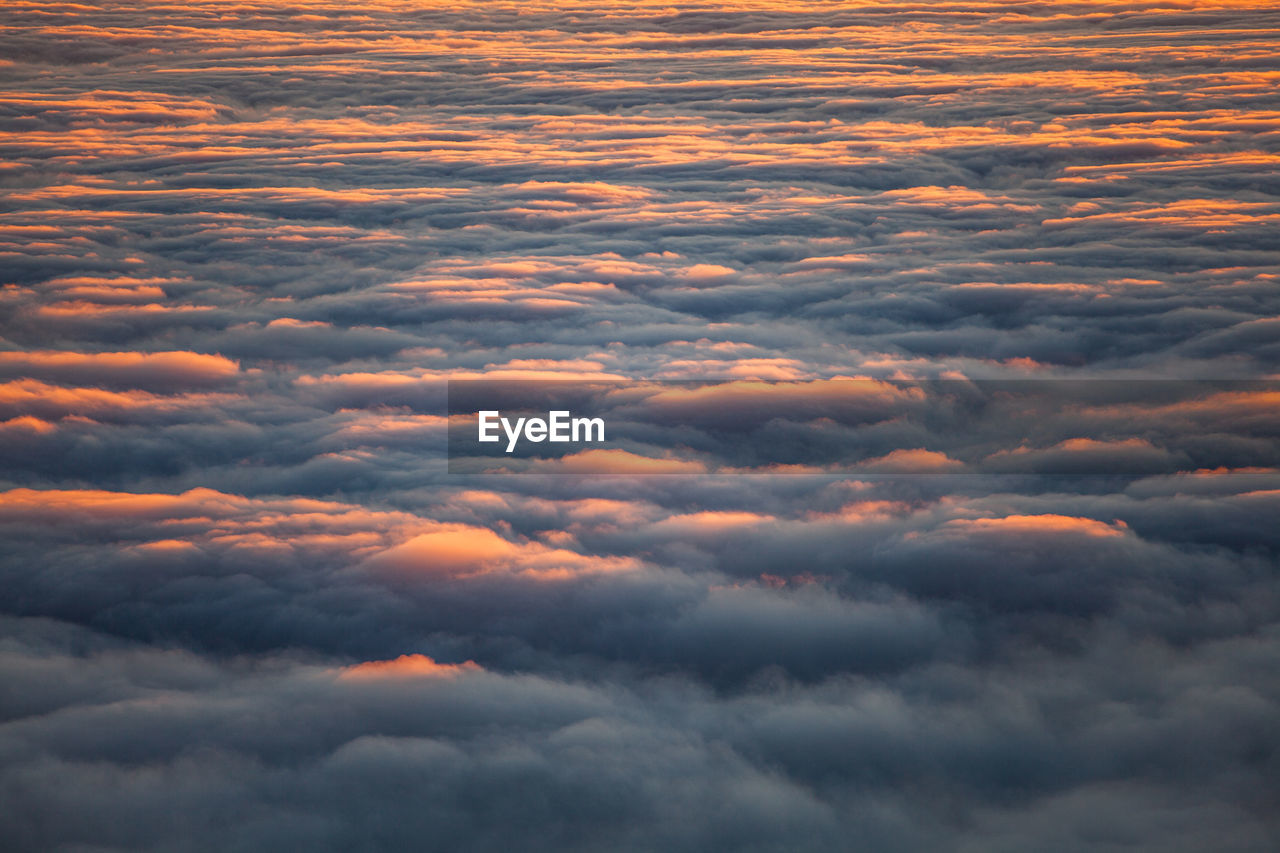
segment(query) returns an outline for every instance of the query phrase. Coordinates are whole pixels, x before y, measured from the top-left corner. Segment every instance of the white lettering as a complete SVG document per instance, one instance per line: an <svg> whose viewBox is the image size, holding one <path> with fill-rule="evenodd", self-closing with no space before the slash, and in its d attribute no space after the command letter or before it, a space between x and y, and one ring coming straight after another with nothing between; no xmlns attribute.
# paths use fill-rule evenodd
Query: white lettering
<svg viewBox="0 0 1280 853"><path fill-rule="evenodd" d="M604 421L600 418L573 418L572 423L572 441L604 442ZM580 426L585 434L583 438L579 439L579 432ZM597 435L593 438L591 432L594 427Z"/></svg>
<svg viewBox="0 0 1280 853"><path fill-rule="evenodd" d="M570 425L569 420L570 412L563 410L557 410L549 412L549 424L550 430L548 438L552 442L566 442L570 440L568 430Z"/></svg>
<svg viewBox="0 0 1280 853"><path fill-rule="evenodd" d="M555 443L584 442L602 442L606 439L603 418L574 418L568 410L549 411L546 419L535 417L522 417L514 419L503 417L498 410L478 411L478 441L487 443L500 442L499 426L506 437L505 452L512 453L521 439L537 443L547 441Z"/></svg>
<svg viewBox="0 0 1280 853"><path fill-rule="evenodd" d="M499 417L499 412L491 410L487 410L478 412L478 442L498 442L501 438L495 433L490 435L490 430L498 430L499 424L493 421Z"/></svg>
<svg viewBox="0 0 1280 853"><path fill-rule="evenodd" d="M507 418L499 418L509 440L506 452L511 453L516 445L521 431L525 423L526 419L522 417L517 420L513 429Z"/></svg>

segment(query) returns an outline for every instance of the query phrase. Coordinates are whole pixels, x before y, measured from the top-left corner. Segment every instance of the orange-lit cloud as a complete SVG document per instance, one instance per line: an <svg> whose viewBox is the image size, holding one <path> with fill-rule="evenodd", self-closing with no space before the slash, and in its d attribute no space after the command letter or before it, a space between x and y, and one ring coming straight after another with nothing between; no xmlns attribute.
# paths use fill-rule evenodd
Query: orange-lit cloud
<svg viewBox="0 0 1280 853"><path fill-rule="evenodd" d="M992 518L954 519L946 522L940 529L940 533L947 535L1000 536L1004 535L1023 536L1049 536L1068 535L1095 538L1112 538L1124 536L1127 531L1123 521L1110 524L1093 519L1056 514L1014 515Z"/></svg>
<svg viewBox="0 0 1280 853"><path fill-rule="evenodd" d="M611 474L625 476L629 475L702 473L707 470L705 464L696 460L667 457L651 457L619 449L590 449L567 455L558 459L540 460L533 466L533 470L550 473L577 474Z"/></svg>
<svg viewBox="0 0 1280 853"><path fill-rule="evenodd" d="M239 363L221 356L179 351L155 352L118 352L88 353L44 350L25 352L0 352L0 375L23 375L36 378L89 376L106 378L117 381L145 381L151 378L174 379L193 384L215 383L229 379L239 372Z"/></svg>
<svg viewBox="0 0 1280 853"><path fill-rule="evenodd" d="M404 654L395 659L368 661L345 668L338 675L339 679L355 681L377 681L452 678L481 671L481 667L472 661L456 664L442 664L425 655L417 654Z"/></svg>
<svg viewBox="0 0 1280 853"><path fill-rule="evenodd" d="M391 572L406 578L453 578L499 572L546 580L562 580L585 574L610 573L637 569L639 564L632 559L586 555L536 542L516 543L502 537L490 529L458 524L431 525L429 530L369 558L366 565L377 572Z"/></svg>

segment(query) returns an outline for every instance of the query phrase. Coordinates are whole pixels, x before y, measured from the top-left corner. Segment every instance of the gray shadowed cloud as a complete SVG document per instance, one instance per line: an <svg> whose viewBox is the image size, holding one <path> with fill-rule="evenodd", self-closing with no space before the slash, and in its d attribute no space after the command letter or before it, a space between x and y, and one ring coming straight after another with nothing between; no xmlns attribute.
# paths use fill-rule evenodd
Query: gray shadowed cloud
<svg viewBox="0 0 1280 853"><path fill-rule="evenodd" d="M0 830L13 850L647 850L1268 851L1276 848L1280 662L1275 394L1266 383L1280 371L1276 11L1242 3L751 5L555 4L349 7L308 1L296 6L7 3L0 17L0 802ZM631 399L612 410L632 452L682 447L716 473L666 477L449 474L446 380L474 377L769 381L790 389L781 417L730 396ZM891 386L833 405L822 393L839 376L880 380L1143 380L1107 399L1063 399L1032 411L994 407L975 429L963 392L936 408ZM789 476L728 473L770 460L794 466Z"/></svg>

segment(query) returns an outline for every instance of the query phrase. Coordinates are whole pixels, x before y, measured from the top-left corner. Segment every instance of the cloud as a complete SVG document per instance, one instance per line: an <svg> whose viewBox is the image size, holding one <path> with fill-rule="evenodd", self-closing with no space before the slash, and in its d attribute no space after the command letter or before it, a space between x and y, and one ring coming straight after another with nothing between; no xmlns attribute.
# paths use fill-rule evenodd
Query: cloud
<svg viewBox="0 0 1280 853"><path fill-rule="evenodd" d="M209 355L190 352L154 352L82 353L67 351L38 351L34 352L0 352L0 375L55 379L66 382L104 384L120 387L181 388L223 384L234 378L239 368L237 363L219 355Z"/></svg>
<svg viewBox="0 0 1280 853"><path fill-rule="evenodd" d="M1178 850L1269 851L1275 847L1280 451L1274 426L1280 337L1275 10L1257 2L859 5L488 4L76 5L23 0L5 5L0 58L0 651L0 833L14 851L57 850ZM573 402L607 415L612 443L552 457L459 457L450 446L449 380L566 382Z"/></svg>

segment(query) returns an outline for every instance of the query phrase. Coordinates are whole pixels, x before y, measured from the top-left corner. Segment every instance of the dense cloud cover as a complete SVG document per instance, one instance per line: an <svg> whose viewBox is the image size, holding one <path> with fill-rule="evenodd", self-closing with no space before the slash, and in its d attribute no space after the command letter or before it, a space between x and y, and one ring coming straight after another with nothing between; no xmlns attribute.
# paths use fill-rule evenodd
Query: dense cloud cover
<svg viewBox="0 0 1280 853"><path fill-rule="evenodd" d="M1251 2L657 3L18 3L0 10L0 833L8 850L635 850L1272 851L1280 842L1280 391L1280 12ZM633 456L569 460L512 477L449 473L446 381L483 378L624 382L650 389L618 403ZM961 417L974 381L1090 380L981 420ZM657 380L736 380L699 395L667 394ZM902 382L951 390L939 413ZM863 450L853 466L829 464L851 442ZM770 418L766 386L792 417Z"/></svg>

